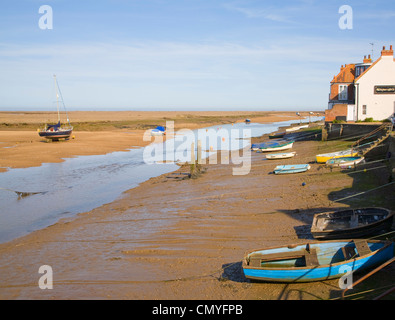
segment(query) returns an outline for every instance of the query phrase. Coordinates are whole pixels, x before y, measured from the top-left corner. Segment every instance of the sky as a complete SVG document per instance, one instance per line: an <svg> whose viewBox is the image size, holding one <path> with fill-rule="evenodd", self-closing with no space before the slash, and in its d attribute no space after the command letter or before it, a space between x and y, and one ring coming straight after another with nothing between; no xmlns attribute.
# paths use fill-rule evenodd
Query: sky
<svg viewBox="0 0 395 320"><path fill-rule="evenodd" d="M153 0L0 0L0 110L51 110L55 105L53 75L56 74L67 110L255 110L302 111L327 109L330 82L344 64L362 62L364 55L373 54L374 61L379 57L382 47L395 44L395 2L391 0L368 1L340 0ZM48 10L38 12L43 4L52 8L52 26ZM351 10L338 12L343 5L348 5Z"/></svg>

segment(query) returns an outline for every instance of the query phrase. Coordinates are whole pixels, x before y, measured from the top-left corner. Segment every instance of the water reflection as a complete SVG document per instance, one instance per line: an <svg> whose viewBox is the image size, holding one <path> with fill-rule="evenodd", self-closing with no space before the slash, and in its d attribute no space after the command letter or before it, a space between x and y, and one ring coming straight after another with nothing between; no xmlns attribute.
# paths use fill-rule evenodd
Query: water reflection
<svg viewBox="0 0 395 320"><path fill-rule="evenodd" d="M115 152L103 155L83 156L68 159L60 163L46 163L39 167L12 169L6 172L0 173L0 234L0 242L8 241L45 227L57 222L60 218L73 216L78 213L89 211L106 203L112 202L124 192L153 177L176 170L178 166L174 163L168 164L159 164L155 161L149 165L144 157L145 147L121 152ZM254 137L277 130L281 126L300 122L298 120L268 124L253 123L249 124L242 123L231 125L214 126L200 130L216 133L219 129L229 133L232 130L240 130L239 136L229 140L229 143L218 143L219 148L212 148L212 152L225 149L236 150L248 145L250 137ZM180 160L174 152L183 142L186 147L182 154L188 162L190 158L190 141L194 141L196 147L199 136L198 130L188 131L186 136L177 138L177 132L173 142L167 142L167 146L174 144L174 148L162 146L163 153L162 157ZM203 156L209 156L212 139L202 141ZM21 192L37 193L26 197L19 197L13 190L17 190ZM245 136L246 132L250 132L250 136Z"/></svg>

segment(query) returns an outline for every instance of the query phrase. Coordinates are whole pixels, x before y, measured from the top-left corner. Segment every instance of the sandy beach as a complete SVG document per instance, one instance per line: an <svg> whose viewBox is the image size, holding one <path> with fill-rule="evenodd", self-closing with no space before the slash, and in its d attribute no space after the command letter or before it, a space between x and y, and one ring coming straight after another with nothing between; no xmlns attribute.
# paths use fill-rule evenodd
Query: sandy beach
<svg viewBox="0 0 395 320"><path fill-rule="evenodd" d="M233 164L204 164L203 173L194 179L176 179L170 173L153 178L126 192L115 201L73 218L64 219L49 227L0 245L0 299L92 299L175 300L302 300L339 299L341 292L337 280L295 284L256 283L245 279L240 264L246 250L311 241L310 227L314 213L352 206L378 205L395 210L394 188L372 192L368 196L342 199L362 191L386 183L388 176L386 169L356 173L332 171L314 162L315 154L336 148L336 142L309 141L296 141L294 146L297 156L281 163L311 163L311 169L305 173L279 176L272 174L275 162L265 159L262 153L251 153L251 171L245 175L232 175ZM60 161L64 157L85 154L99 154L137 146L141 132L128 133L130 127L117 130L92 132L75 132L76 138L66 142L54 143L42 143L36 132L16 131L0 131L1 142L8 146L18 145L14 148L0 148L1 167L14 167L33 166L48 161ZM389 266L364 284L360 290L388 285L387 279L393 279L395 266ZM52 290L41 290L38 286L40 275L38 271L41 265L52 266L54 282ZM265 115L267 122L289 120L292 114ZM268 140L267 135L253 140L255 142ZM24 152L31 152L31 157L21 156ZM179 172L186 172L188 168L180 167ZM55 152L52 158L42 157ZM264 120L262 115L258 115L256 119ZM207 122L195 125L206 126Z"/></svg>

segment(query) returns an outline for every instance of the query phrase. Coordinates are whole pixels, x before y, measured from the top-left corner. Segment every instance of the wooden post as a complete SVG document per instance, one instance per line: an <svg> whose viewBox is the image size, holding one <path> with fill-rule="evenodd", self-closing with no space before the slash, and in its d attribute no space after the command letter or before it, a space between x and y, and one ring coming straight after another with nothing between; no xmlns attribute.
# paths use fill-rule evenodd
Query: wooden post
<svg viewBox="0 0 395 320"><path fill-rule="evenodd" d="M202 161L202 147L201 140L198 140L197 145L197 159L196 170L197 168L198 172L200 172L200 168Z"/></svg>
<svg viewBox="0 0 395 320"><path fill-rule="evenodd" d="M322 141L327 141L328 137L328 132L324 126L322 129L322 133L321 137Z"/></svg>
<svg viewBox="0 0 395 320"><path fill-rule="evenodd" d="M190 174L193 175L195 171L195 146L194 142L192 142L191 147L191 159L190 170Z"/></svg>

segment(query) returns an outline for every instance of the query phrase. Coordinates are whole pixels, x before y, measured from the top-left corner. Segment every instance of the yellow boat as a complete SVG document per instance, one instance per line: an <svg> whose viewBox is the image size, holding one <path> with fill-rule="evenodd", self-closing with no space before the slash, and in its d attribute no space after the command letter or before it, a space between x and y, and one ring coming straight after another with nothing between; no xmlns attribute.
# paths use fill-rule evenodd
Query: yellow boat
<svg viewBox="0 0 395 320"><path fill-rule="evenodd" d="M331 153L323 154L316 155L316 162L319 163L326 163L328 160L343 157L354 157L358 155L358 153L357 152L350 149L342 151L340 151Z"/></svg>

